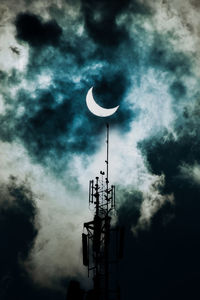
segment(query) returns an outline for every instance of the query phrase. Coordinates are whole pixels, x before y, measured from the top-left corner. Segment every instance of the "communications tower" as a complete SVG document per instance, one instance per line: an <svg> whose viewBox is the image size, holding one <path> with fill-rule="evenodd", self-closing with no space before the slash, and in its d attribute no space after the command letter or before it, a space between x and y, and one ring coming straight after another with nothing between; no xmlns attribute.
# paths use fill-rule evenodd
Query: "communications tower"
<svg viewBox="0 0 200 300"><path fill-rule="evenodd" d="M93 276L93 288L87 295L86 300L115 300L120 299L119 287L117 277L119 260L122 258L123 252L123 247L124 229L117 226L112 225L112 218L115 214L115 186L109 184L109 126L107 123L106 156L106 171L100 171L100 176L97 177L89 182L89 205L93 207L94 211L94 217L92 221L84 223L83 228L82 239L83 263L88 269L88 277Z"/></svg>

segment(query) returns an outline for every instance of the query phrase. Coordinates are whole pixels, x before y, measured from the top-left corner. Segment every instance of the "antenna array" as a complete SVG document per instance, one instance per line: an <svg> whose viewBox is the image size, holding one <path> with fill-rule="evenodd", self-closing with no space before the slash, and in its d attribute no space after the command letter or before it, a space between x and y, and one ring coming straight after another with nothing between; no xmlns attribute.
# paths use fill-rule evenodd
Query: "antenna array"
<svg viewBox="0 0 200 300"><path fill-rule="evenodd" d="M107 136L106 143L107 147L105 164L106 162L106 175L104 171L100 171L100 177L97 177L89 182L89 205L94 207L94 217L92 221L84 223L82 238L83 260L83 264L88 267L88 277L93 273L93 281L94 285L91 298L87 299L104 300L110 300L118 298L119 300L119 289L117 285L117 280L116 276L117 272L119 259L122 257L122 248L124 232L122 228L111 226L111 219L115 212L115 185L109 185L109 126L107 123Z"/></svg>

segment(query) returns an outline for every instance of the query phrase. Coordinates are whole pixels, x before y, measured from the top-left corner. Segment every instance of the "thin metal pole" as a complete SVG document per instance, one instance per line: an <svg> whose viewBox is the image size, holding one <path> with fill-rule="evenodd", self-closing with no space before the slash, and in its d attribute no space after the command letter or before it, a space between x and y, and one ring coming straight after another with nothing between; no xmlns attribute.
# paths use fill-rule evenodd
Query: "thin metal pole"
<svg viewBox="0 0 200 300"><path fill-rule="evenodd" d="M106 127L107 125L107 138L106 142L107 146L107 161L106 159L107 167L107 175L106 173L107 181L107 185L109 183L109 179L108 178L109 174L108 173L109 159L109 124L107 123Z"/></svg>
<svg viewBox="0 0 200 300"><path fill-rule="evenodd" d="M107 138L106 142L107 146L107 156L106 161L107 165L106 176L106 185L107 203L107 208L105 220L105 260L105 300L108 300L109 298L109 268L108 255L109 240L110 224L110 220L108 214L108 206L109 190L108 192L109 184L109 125L107 122Z"/></svg>

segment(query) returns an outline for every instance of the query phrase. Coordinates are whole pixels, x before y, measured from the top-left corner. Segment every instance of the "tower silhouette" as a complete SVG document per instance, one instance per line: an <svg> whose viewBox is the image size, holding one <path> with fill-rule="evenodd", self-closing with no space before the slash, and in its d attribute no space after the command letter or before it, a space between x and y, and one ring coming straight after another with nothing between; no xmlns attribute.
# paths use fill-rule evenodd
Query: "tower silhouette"
<svg viewBox="0 0 200 300"><path fill-rule="evenodd" d="M118 264L123 255L123 249L124 229L117 226L112 225L112 217L116 214L115 195L115 186L109 184L109 126L107 123L106 156L106 172L100 170L100 176L89 182L89 205L93 207L94 211L94 217L92 221L86 222L83 226L82 241L83 263L88 269L88 278L92 273L93 279L93 289L88 292L86 299L89 300L112 300L120 299L120 294L118 280Z"/></svg>

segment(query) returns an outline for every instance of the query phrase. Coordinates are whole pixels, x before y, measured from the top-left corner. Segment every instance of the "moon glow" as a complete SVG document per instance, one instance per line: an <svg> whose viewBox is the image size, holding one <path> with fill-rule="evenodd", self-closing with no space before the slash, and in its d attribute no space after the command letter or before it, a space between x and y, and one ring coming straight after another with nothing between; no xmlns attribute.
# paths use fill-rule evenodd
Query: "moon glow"
<svg viewBox="0 0 200 300"><path fill-rule="evenodd" d="M88 109L95 115L101 117L107 117L112 115L116 112L119 107L120 106L115 106L117 107L107 109L100 106L96 103L93 97L93 92L92 94L93 87L91 87L88 92L86 97L86 101Z"/></svg>

